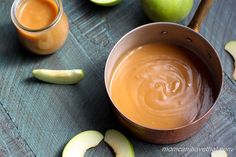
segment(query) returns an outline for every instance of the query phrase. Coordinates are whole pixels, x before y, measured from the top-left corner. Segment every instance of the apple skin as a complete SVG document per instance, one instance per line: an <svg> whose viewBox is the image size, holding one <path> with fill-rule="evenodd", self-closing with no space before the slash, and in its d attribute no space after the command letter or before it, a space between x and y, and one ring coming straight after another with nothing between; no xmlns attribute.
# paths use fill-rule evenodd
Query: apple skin
<svg viewBox="0 0 236 157"><path fill-rule="evenodd" d="M144 12L150 20L158 22L164 21L162 22L178 22L184 19L190 12L192 8L194 1L195 0L141 0L141 4Z"/></svg>

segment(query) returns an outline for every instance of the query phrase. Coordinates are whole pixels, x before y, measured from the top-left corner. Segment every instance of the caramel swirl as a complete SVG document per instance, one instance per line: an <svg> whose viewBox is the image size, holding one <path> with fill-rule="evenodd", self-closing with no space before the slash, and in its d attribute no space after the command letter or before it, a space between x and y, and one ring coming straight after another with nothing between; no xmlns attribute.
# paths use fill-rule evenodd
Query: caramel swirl
<svg viewBox="0 0 236 157"><path fill-rule="evenodd" d="M189 54L189 50L177 46L161 43L156 44L151 44L145 45L134 50L126 55L118 62L113 74L110 85L111 96L115 104L120 111L131 120L143 126L154 128L173 128L185 125L193 121L197 116L201 106L202 96L203 91L207 82Z"/></svg>

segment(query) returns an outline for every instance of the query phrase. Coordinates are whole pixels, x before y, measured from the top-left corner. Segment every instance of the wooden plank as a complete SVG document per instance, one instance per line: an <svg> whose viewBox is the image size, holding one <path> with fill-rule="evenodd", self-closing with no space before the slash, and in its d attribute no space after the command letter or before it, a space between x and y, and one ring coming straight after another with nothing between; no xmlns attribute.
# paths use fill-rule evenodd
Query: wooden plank
<svg viewBox="0 0 236 157"><path fill-rule="evenodd" d="M23 139L18 131L17 127L13 122L11 118L5 109L3 104L0 104L0 156L3 157L8 157L12 156L13 157L34 157L35 155L24 139Z"/></svg>
<svg viewBox="0 0 236 157"><path fill-rule="evenodd" d="M212 8L209 13L204 23L203 24L201 31L203 36L206 37L218 52L219 55L225 72L231 79L234 66L233 59L224 49L225 44L229 41L232 40L236 40L236 28L235 30L236 22L236 16L234 6L236 6L236 1L234 0L228 0L224 1L220 0L217 0Z"/></svg>
<svg viewBox="0 0 236 157"><path fill-rule="evenodd" d="M138 140L127 134L116 121L109 105L111 105L106 93L103 81L103 74L105 62L110 50L120 37L130 30L138 26L149 22L140 9L140 3L136 0L125 0L120 6L109 8L103 8L93 5L87 0L63 0L64 7L70 21L71 29L68 40L64 48L57 53L53 55L45 57L40 57L29 53L21 46L16 37L16 33L11 23L9 11L13 0L5 1L0 1L0 12L7 13L0 15L0 32L0 80L1 84L0 89L0 101L3 105L0 107L0 117L8 117L6 124L12 124L13 129L20 138L27 145L24 147L19 147L12 153L26 152L32 150L36 156L43 157L61 156L61 152L66 142L76 134L81 131L89 129L95 129L104 133L107 128L116 128L123 131L131 140L134 144L137 157L151 157L155 156L166 157L180 156L193 157L209 157L209 152L173 152L161 151L165 146L148 144ZM167 145L167 147L231 147L235 149L228 154L232 156L236 154L235 150L236 140L235 116L236 112L235 103L236 99L235 96L236 88L233 81L227 77L231 76L232 68L232 60L228 54L223 51L224 42L232 38L236 37L235 22L236 18L232 10L236 4L234 0L220 1L220 0L215 3L203 25L201 32L215 46L219 53L223 62L225 73L226 71L224 90L211 119L203 129L195 136L183 142L173 145ZM62 86L46 84L37 81L31 78L31 69L39 67L57 69L84 68L86 75L86 79L76 86ZM89 151L87 156L99 156L108 157L113 155L111 151L103 142L98 147ZM11 143L6 146L1 140L0 147L2 152L6 152L6 149L13 147ZM13 154L12 156L21 157L25 154ZM187 24L192 15L182 23ZM4 137L4 134L0 134L0 139ZM198 0L195 4L195 8L199 2ZM10 137L12 134L6 134ZM4 110L1 109L4 106Z"/></svg>

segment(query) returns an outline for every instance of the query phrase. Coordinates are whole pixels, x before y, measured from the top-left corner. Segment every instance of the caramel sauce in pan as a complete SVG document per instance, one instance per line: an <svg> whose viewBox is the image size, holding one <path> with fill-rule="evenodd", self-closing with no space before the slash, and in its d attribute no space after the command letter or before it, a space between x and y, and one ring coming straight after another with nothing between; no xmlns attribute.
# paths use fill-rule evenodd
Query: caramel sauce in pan
<svg viewBox="0 0 236 157"><path fill-rule="evenodd" d="M110 82L109 88L112 99L119 111L132 121L142 126L157 129L169 129L183 126L193 122L198 115L202 105L208 105L213 103L213 99L211 85L209 79L210 79L210 75L204 63L189 50L175 45L164 43L154 43L141 46L125 54L116 64Z"/></svg>

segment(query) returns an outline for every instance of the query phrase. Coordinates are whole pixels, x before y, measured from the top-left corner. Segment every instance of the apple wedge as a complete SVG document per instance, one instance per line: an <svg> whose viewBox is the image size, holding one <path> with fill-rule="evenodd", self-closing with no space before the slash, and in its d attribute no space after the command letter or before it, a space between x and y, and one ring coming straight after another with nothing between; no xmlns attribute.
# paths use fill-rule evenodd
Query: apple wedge
<svg viewBox="0 0 236 157"><path fill-rule="evenodd" d="M104 140L114 151L116 155L116 157L135 157L135 155L134 151L133 146L130 142L123 134L116 130L112 129L106 131Z"/></svg>
<svg viewBox="0 0 236 157"><path fill-rule="evenodd" d="M84 74L83 70L79 69L67 70L59 70L41 69L36 69L32 71L33 76L38 79L45 82L49 83L60 84L75 84L79 82L84 78Z"/></svg>
<svg viewBox="0 0 236 157"><path fill-rule="evenodd" d="M223 150L216 150L211 153L211 157L227 157L227 153Z"/></svg>
<svg viewBox="0 0 236 157"><path fill-rule="evenodd" d="M85 154L88 149L96 146L103 140L103 136L100 132L93 130L89 130L80 133L74 137L68 142L63 151L62 156L63 157L84 157Z"/></svg>
<svg viewBox="0 0 236 157"><path fill-rule="evenodd" d="M232 56L233 57L235 62L234 63L235 66L233 76L234 80L236 80L236 41L229 41L225 46L225 50L229 52Z"/></svg>
<svg viewBox="0 0 236 157"><path fill-rule="evenodd" d="M98 5L103 6L113 6L118 4L123 0L89 0L92 2Z"/></svg>

